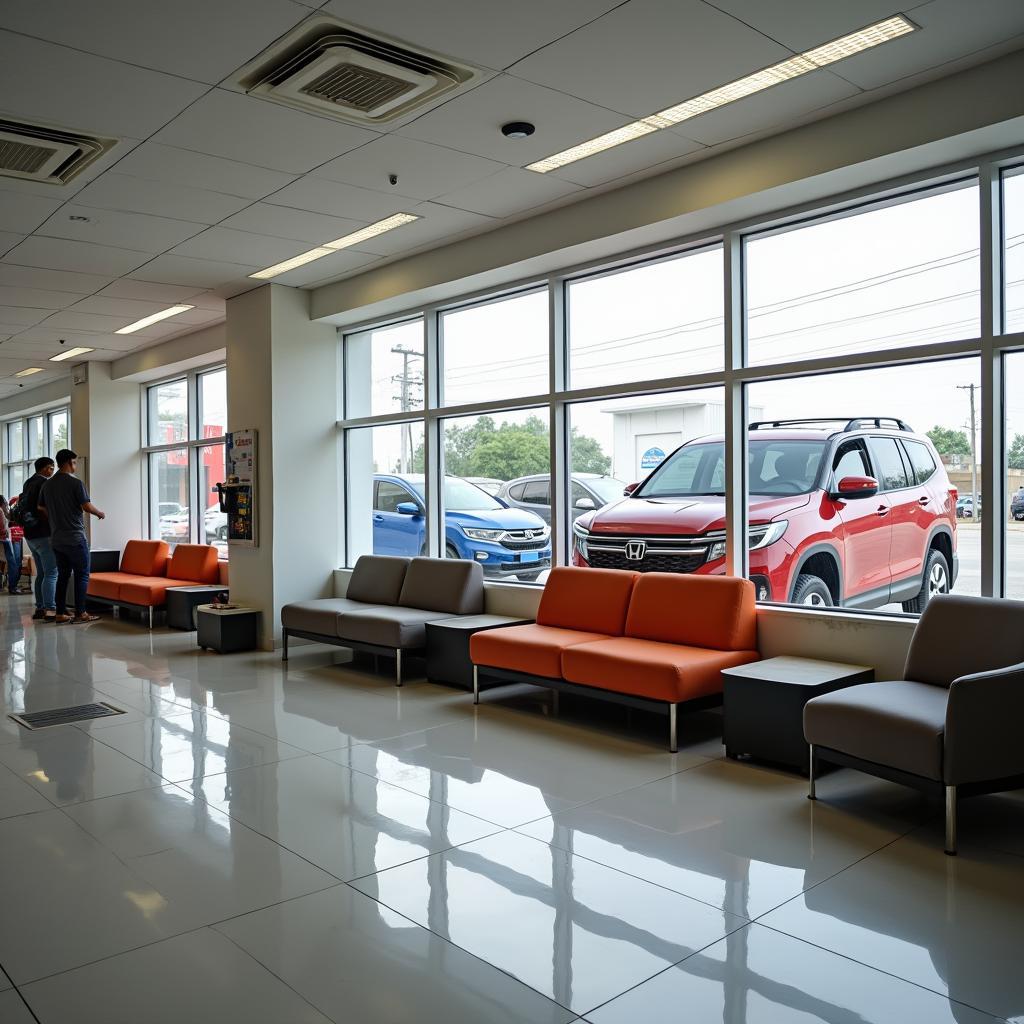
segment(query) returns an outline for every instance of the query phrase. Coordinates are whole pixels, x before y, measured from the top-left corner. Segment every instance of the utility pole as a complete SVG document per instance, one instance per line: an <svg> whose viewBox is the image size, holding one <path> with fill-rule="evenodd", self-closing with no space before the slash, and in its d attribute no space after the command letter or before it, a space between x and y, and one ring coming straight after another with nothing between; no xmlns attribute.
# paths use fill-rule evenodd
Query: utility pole
<svg viewBox="0 0 1024 1024"><path fill-rule="evenodd" d="M975 392L977 385L973 384L962 386L957 386L957 389L969 391L970 403L970 431L971 465L972 507L972 514L976 520L980 519L980 510L978 506L977 479L977 453L975 399Z"/></svg>
<svg viewBox="0 0 1024 1024"><path fill-rule="evenodd" d="M391 353L403 356L403 365L401 374L392 377L392 381L399 384L401 389L400 394L396 398L400 403L401 412L411 411L413 404L413 388L422 386L423 380L422 375L410 375L410 359L423 359L422 353L398 345L390 349ZM401 425L401 448L399 472L403 475L409 473L409 464L412 451L412 427L409 423Z"/></svg>

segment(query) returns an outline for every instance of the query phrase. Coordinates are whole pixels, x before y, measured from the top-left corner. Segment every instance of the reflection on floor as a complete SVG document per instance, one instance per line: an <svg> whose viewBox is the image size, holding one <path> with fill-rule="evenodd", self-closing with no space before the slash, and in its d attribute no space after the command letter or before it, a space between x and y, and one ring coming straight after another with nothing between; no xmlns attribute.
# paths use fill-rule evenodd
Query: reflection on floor
<svg viewBox="0 0 1024 1024"><path fill-rule="evenodd" d="M0 1021L64 1024L373 1022L599 1024L745 1024L1024 1021L1024 800L1019 793L980 799L962 808L962 855L945 858L936 810L912 792L844 770L824 777L817 804L805 800L805 781L788 773L724 760L716 713L684 718L680 753L663 752L662 722L602 704L566 700L553 718L547 694L528 688L487 692L479 708L460 690L413 681L401 690L336 649L297 648L287 669L270 653L220 657L197 650L190 635L108 620L86 627L33 625L27 598L0 605ZM32 733L6 718L9 710L35 710L107 699L128 714Z"/></svg>

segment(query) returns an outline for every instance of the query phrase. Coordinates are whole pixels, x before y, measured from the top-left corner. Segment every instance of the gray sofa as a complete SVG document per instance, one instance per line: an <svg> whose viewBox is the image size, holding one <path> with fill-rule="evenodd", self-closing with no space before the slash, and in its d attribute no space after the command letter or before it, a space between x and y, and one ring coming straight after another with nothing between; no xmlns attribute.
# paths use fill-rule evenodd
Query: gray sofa
<svg viewBox="0 0 1024 1024"><path fill-rule="evenodd" d="M396 657L396 685L402 686L402 654L422 654L425 648L426 622L481 613L484 608L483 572L479 563L459 559L403 558L388 556L365 555L359 558L350 578L346 597L292 603L282 607L283 660L287 661L289 637L299 637L352 649Z"/></svg>
<svg viewBox="0 0 1024 1024"><path fill-rule="evenodd" d="M809 700L804 709L804 734L811 747L810 798L815 799L815 768L818 760L845 765L946 798L946 853L955 854L957 798L1024 787L1024 745L1021 741L1024 721L1024 602L945 595L932 598L918 623L909 652L903 679L857 685Z"/></svg>

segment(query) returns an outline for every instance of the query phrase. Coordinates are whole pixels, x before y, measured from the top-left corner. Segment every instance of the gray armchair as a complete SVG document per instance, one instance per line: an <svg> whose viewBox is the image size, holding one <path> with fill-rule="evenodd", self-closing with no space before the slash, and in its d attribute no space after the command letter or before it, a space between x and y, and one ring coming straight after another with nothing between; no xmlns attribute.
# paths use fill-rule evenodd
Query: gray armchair
<svg viewBox="0 0 1024 1024"><path fill-rule="evenodd" d="M804 732L811 749L809 798L815 799L815 773L818 760L851 767L945 798L946 853L955 855L957 798L1024 787L1024 602L945 595L931 599L915 631L902 680L861 684L812 699L804 709Z"/></svg>

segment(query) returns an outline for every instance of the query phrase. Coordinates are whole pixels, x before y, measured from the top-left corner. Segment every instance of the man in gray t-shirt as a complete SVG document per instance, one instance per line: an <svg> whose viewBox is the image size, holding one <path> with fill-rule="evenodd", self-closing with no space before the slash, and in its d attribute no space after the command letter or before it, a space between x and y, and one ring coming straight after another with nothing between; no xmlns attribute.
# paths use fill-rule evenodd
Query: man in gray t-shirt
<svg viewBox="0 0 1024 1024"><path fill-rule="evenodd" d="M84 527L84 513L89 513L102 520L106 515L93 505L84 485L74 474L77 468L77 453L65 448L56 454L58 472L45 483L39 493L39 512L46 517L50 527L52 548L56 556L58 571L56 598L56 623L95 621L98 617L87 613L86 596L89 577L90 553ZM73 573L75 581L75 615L73 619L67 612L67 587Z"/></svg>

